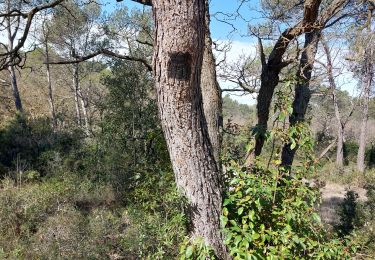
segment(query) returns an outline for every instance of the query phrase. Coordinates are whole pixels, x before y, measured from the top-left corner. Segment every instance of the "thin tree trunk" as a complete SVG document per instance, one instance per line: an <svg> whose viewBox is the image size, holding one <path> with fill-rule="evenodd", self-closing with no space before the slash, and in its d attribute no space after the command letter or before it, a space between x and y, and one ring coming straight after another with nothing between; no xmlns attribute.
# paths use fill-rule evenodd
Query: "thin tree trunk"
<svg viewBox="0 0 375 260"><path fill-rule="evenodd" d="M338 125L337 134L337 145L336 150L337 148L336 157L336 164L338 167L342 167L344 164L344 130L341 126L341 125L342 124Z"/></svg>
<svg viewBox="0 0 375 260"><path fill-rule="evenodd" d="M319 155L316 159L317 162L321 160L328 152L335 144L336 142L336 140L335 140L331 142Z"/></svg>
<svg viewBox="0 0 375 260"><path fill-rule="evenodd" d="M305 121L305 116L310 99L311 95L310 89L309 89L315 57L317 51L318 43L320 39L321 35L321 30L312 30L314 31L305 34L305 39L304 50L301 56L299 67L297 74L297 84L295 88L295 95L293 103L293 110L292 114L289 119L290 127L294 127L301 122ZM297 150L298 149L298 145L292 149L292 143L286 143L283 148L281 157L282 163L281 165L288 169L291 167Z"/></svg>
<svg viewBox="0 0 375 260"><path fill-rule="evenodd" d="M262 65L261 84L257 100L258 133L255 137L255 149L247 156L246 165L250 167L255 157L260 155L265 141L265 133L267 130L267 124L269 117L269 111L274 91L279 81L279 72L291 62L283 61L283 56L287 49L290 42L304 33L311 34L311 31L322 30L327 22L338 13L339 10L344 7L347 0L338 0L332 1L319 15L319 9L322 2L321 0L306 0L304 3L304 14L302 20L294 26L287 29L282 33L270 54L267 61L261 44L260 53ZM296 94L306 94L303 87L301 87L296 90Z"/></svg>
<svg viewBox="0 0 375 260"><path fill-rule="evenodd" d="M86 98L84 97L82 92L80 88L79 89L79 94L82 111L82 114L84 122L84 128L86 135L90 135L90 127L88 113L88 103Z"/></svg>
<svg viewBox="0 0 375 260"><path fill-rule="evenodd" d="M78 64L74 64L73 67L73 87L75 104L76 116L76 121L79 127L80 125L81 127L82 121L79 100L79 79Z"/></svg>
<svg viewBox="0 0 375 260"><path fill-rule="evenodd" d="M153 5L153 13L155 25L155 35L153 63L153 70L157 94L159 112L176 180L177 185L183 192L189 201L192 225L191 230L193 238L202 237L207 245L212 246L219 257L223 260L227 256L220 227L220 219L222 203L222 186L220 178L208 132L206 121L204 116L200 83L202 62L204 47L204 29L205 13L205 0L182 1L178 0L154 0Z"/></svg>
<svg viewBox="0 0 375 260"><path fill-rule="evenodd" d="M12 89L13 99L14 99L15 107L17 111L22 113L23 112L23 108L22 104L21 99L18 88L16 74L15 69L13 65L10 65L8 69L10 76L11 85Z"/></svg>
<svg viewBox="0 0 375 260"><path fill-rule="evenodd" d="M15 105L16 111L23 113L23 108L21 99L20 94L18 89L17 78L14 65L9 65L8 68L11 84L13 97ZM6 19L7 25L8 48L8 52L9 51L13 50L13 47L16 33L12 34L12 24L10 19L12 18L8 17L4 19ZM10 11L10 2L8 2L8 11ZM19 20L18 22L18 27L19 25ZM10 63L12 64L12 60Z"/></svg>
<svg viewBox="0 0 375 260"><path fill-rule="evenodd" d="M332 59L328 45L326 41L322 38L322 42L323 48L325 52L327 60L327 64L326 67L329 81L330 87L333 103L337 125L337 144L336 149L337 147L336 156L336 164L339 168L343 166L344 158L344 137L345 125L342 120L341 115L338 104L336 93L337 88L333 73L333 64Z"/></svg>
<svg viewBox="0 0 375 260"><path fill-rule="evenodd" d="M48 89L48 99L50 106L50 110L52 122L52 127L55 132L57 128L57 121L55 108L53 92L51 76L50 70L49 59L49 55L48 42L46 37L45 42L46 62L46 70Z"/></svg>
<svg viewBox="0 0 375 260"><path fill-rule="evenodd" d="M359 172L364 172L365 168L365 159L366 141L368 116L370 94L373 75L373 64L369 61L369 57L365 53L365 73L364 78L362 83L363 85L363 93L362 116L362 120L359 141L359 147L357 157L357 168Z"/></svg>
<svg viewBox="0 0 375 260"><path fill-rule="evenodd" d="M220 158L222 139L222 105L221 90L216 78L216 64L212 49L212 41L209 28L210 24L209 4L207 0L206 1L205 30L205 41L201 77L201 86L203 101L203 107L208 129L208 132L212 146L214 156L218 166L218 169L221 170L221 165Z"/></svg>

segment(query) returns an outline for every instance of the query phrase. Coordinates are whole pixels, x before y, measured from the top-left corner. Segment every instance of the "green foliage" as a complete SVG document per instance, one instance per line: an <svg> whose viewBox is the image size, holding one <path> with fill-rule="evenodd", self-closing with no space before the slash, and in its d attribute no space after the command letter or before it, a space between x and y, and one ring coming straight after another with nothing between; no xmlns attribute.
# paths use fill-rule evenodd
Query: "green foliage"
<svg viewBox="0 0 375 260"><path fill-rule="evenodd" d="M349 141L344 143L343 151L344 153L344 161L347 166L349 163L350 162L355 162L357 158L358 149L359 147L357 143L358 142Z"/></svg>
<svg viewBox="0 0 375 260"><path fill-rule="evenodd" d="M366 183L367 195L366 193L367 200L363 202L357 201L356 209L354 218L355 220L354 224L353 239L354 241L362 246L360 249L360 253L365 256L369 259L375 258L375 202L375 175L369 175L366 179ZM348 215L351 216L353 213Z"/></svg>
<svg viewBox="0 0 375 260"><path fill-rule="evenodd" d="M128 254L133 255L141 259L171 259L177 255L179 245L186 235L187 220L184 212L185 206L185 202L178 192L175 186L172 172L161 172L157 174L153 173L140 173L135 177L134 188L127 196L127 203L131 204L127 211L132 224L129 228L129 232L127 233L122 241L124 247L129 249Z"/></svg>
<svg viewBox="0 0 375 260"><path fill-rule="evenodd" d="M251 132L251 126L255 121L256 112L253 106L246 105L244 104L240 104L236 101L231 99L229 95L223 96L223 118L224 128L223 135L222 154L225 156L224 161L227 158L238 161L239 163L243 161L249 149L249 143L251 136L249 133Z"/></svg>
<svg viewBox="0 0 375 260"><path fill-rule="evenodd" d="M267 135L262 131L257 131L257 134L264 134L268 143L272 143L272 147L268 162L264 164L262 159L257 160L252 168L241 168L235 161L231 161L225 166L229 180L221 220L226 237L225 241L234 259L349 259L352 253L356 250L356 246L331 236L324 229L317 211L319 203L319 189L309 185L305 178L309 178L316 172L316 168L313 148L314 144L309 126L304 121L288 128L285 127L286 118L291 115L291 97L285 93L290 91L293 81L284 83L283 88L276 92L275 111L276 117L273 128ZM286 169L281 165L280 156L281 149L286 143L290 144L292 149L298 148L299 155L297 163L290 169Z"/></svg>
<svg viewBox="0 0 375 260"><path fill-rule="evenodd" d="M46 166L49 156L56 153L61 154L69 154L71 150L79 149L82 143L82 132L78 131L68 132L53 132L49 120L42 118L31 120L22 115L18 115L0 130L0 177L11 174L15 177L17 171L33 170L38 172L43 175L48 173Z"/></svg>
<svg viewBox="0 0 375 260"><path fill-rule="evenodd" d="M264 166L257 165L251 172L242 169L233 163L228 169L235 177L231 180L224 204L222 220L226 235L226 242L232 255L236 259L273 259L277 258L286 259L349 259L352 248L339 240L330 238L321 225L319 216L315 209L318 202L318 190L303 182L300 173L289 176L281 175L277 169L265 170Z"/></svg>
<svg viewBox="0 0 375 260"><path fill-rule="evenodd" d="M214 252L212 248L206 245L203 239L199 237L192 240L187 237L186 237L180 248L180 254L179 259L184 260L212 260L217 259Z"/></svg>
<svg viewBox="0 0 375 260"><path fill-rule="evenodd" d="M345 197L343 201L339 206L338 214L340 218L340 224L336 227L338 231L341 236L346 236L350 234L354 229L355 227L359 227L363 225L360 223L358 207L358 197L359 197L357 193L351 190L348 190L345 195Z"/></svg>
<svg viewBox="0 0 375 260"><path fill-rule="evenodd" d="M170 259L178 255L179 245L186 235L186 220L183 212L184 202L180 198L173 183L173 175L169 173L158 174L152 173L142 175L138 180L139 186L130 193L126 194L128 198L118 199L122 194L117 192L110 183L94 179L90 176L80 176L69 172L56 177L46 176L39 180L18 186L11 178L4 178L0 185L0 251L3 258L40 259L50 258L57 259L111 259L116 256L123 256L141 259Z"/></svg>

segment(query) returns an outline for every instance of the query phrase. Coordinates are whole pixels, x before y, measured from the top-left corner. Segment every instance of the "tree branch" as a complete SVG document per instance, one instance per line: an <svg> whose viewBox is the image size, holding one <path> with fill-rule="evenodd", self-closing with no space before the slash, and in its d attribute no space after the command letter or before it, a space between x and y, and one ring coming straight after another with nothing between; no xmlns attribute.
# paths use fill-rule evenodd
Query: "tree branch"
<svg viewBox="0 0 375 260"><path fill-rule="evenodd" d="M142 58L132 57L127 55L123 55L106 49L101 49L97 51L86 56L74 56L75 60L69 60L52 62L48 62L48 64L74 64L78 63L83 62L99 55L103 55L111 57L113 57L125 60L141 62L147 69L147 70L151 72L152 71L152 67L146 60ZM47 62L43 63L47 65Z"/></svg>

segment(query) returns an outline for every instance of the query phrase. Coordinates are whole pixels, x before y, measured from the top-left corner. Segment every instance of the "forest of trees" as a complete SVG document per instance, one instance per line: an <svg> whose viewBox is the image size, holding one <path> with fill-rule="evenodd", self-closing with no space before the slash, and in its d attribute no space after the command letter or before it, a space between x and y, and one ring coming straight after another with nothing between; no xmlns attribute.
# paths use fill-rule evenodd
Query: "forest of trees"
<svg viewBox="0 0 375 260"><path fill-rule="evenodd" d="M0 0L0 259L375 259L375 0L227 0L233 10L209 11L216 1L200 0ZM231 52L233 35L244 38L249 50L256 49L233 59ZM217 39L213 29L219 25L231 27L226 39ZM249 97L249 102L241 104L236 96ZM256 97L256 103L249 106L251 97ZM246 22L245 33L239 29Z"/></svg>

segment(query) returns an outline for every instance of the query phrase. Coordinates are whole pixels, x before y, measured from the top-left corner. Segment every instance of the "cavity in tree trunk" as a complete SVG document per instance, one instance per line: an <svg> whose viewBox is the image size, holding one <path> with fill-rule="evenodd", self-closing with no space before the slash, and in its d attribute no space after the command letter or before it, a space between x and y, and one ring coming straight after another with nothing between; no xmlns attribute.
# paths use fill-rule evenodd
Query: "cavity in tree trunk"
<svg viewBox="0 0 375 260"><path fill-rule="evenodd" d="M200 85L202 61L204 46L205 0L197 0L184 1L178 0L154 0L153 5L153 13L155 25L155 33L153 67L159 112L178 188L182 190L189 201L192 227L191 232L193 237L202 237L207 244L213 247L217 255L221 258L226 258L226 252L220 227L220 220L222 201L222 187L218 170L203 111L202 96Z"/></svg>
<svg viewBox="0 0 375 260"><path fill-rule="evenodd" d="M221 165L220 158L222 139L222 105L221 90L216 78L216 64L212 49L212 41L209 28L210 23L209 4L207 0L206 0L205 29L205 41L201 77L201 86L203 101L203 108L207 124L209 137L212 145L213 153L219 169L221 172Z"/></svg>

